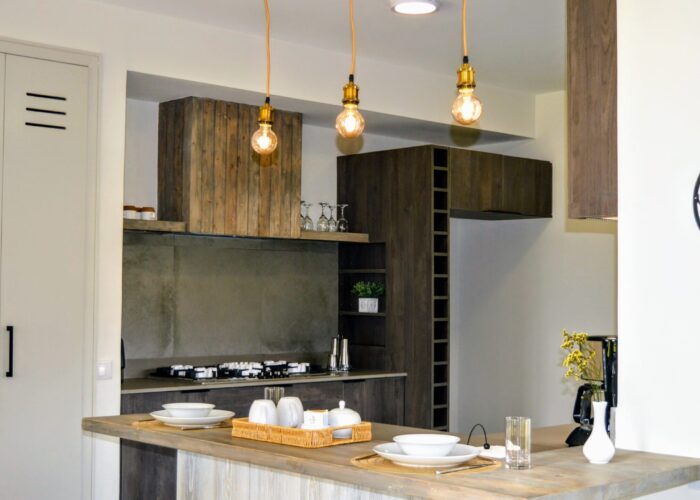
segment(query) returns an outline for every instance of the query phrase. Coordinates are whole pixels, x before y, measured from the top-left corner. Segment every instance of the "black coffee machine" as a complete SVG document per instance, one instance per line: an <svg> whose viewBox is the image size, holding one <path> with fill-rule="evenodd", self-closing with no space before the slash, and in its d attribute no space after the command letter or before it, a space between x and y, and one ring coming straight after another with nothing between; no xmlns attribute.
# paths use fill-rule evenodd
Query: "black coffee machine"
<svg viewBox="0 0 700 500"><path fill-rule="evenodd" d="M617 361L618 345L616 337L590 336L588 341L602 361L600 371L595 378L600 381L608 404L606 411L606 428L610 433L610 409L617 406ZM573 414L573 420L580 425L570 433L566 440L568 446L579 446L584 444L590 435L593 423L592 406L588 397L584 397L591 388L591 384L585 383L578 388Z"/></svg>

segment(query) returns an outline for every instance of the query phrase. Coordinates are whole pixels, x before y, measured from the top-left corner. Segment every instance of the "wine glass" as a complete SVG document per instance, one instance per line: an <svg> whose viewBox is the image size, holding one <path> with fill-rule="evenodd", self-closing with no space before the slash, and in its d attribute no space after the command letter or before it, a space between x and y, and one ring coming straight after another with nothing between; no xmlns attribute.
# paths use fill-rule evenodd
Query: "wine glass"
<svg viewBox="0 0 700 500"><path fill-rule="evenodd" d="M303 220L304 220L303 226L302 229L308 231L313 231L314 229L314 225L312 220L310 216L309 215L309 209L312 205L311 203L305 202L304 201L303 205L305 212Z"/></svg>
<svg viewBox="0 0 700 500"><path fill-rule="evenodd" d="M305 217L303 212L303 208L305 204L305 202L306 201L302 200L300 202L300 229L305 229Z"/></svg>
<svg viewBox="0 0 700 500"><path fill-rule="evenodd" d="M321 207L321 214L317 222L316 230L322 232L326 232L329 230L328 223L328 219L325 214L325 209L329 204L325 202L320 202L319 204Z"/></svg>
<svg viewBox="0 0 700 500"><path fill-rule="evenodd" d="M345 204L341 204L337 205L340 210L338 221L338 232L348 232L349 226L348 220L345 218L344 211L347 206L349 205Z"/></svg>
<svg viewBox="0 0 700 500"><path fill-rule="evenodd" d="M334 209L337 209L337 205L329 205L330 213L330 217L328 221L328 231L331 232L337 232L338 230L338 224L336 220L333 216L333 213Z"/></svg>

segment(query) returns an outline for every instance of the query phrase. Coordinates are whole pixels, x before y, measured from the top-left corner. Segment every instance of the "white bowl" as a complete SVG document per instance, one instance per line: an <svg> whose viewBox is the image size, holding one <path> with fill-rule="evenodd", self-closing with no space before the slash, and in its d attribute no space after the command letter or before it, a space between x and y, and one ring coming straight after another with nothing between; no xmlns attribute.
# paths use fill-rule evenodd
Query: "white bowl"
<svg viewBox="0 0 700 500"><path fill-rule="evenodd" d="M449 455L461 438L445 434L407 434L405 435L394 436L393 440L404 454L412 456L429 457L441 457Z"/></svg>
<svg viewBox="0 0 700 500"><path fill-rule="evenodd" d="M198 418L207 417L215 406L214 404L200 403L171 403L169 404L162 404L163 408L169 413L171 417L178 418Z"/></svg>

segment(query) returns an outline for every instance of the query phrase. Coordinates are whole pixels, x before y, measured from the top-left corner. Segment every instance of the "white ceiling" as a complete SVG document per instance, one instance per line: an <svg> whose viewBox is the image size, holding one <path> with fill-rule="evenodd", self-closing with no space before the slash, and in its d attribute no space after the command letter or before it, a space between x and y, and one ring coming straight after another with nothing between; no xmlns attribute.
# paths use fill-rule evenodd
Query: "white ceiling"
<svg viewBox="0 0 700 500"><path fill-rule="evenodd" d="M470 59L477 71L478 82L538 93L564 89L566 48L565 25L565 0L469 0L468 24ZM399 65L417 67L444 74L453 73L461 62L460 0L441 0L441 7L435 14L415 17L398 15L390 11L389 0L356 0L355 5L359 55L381 60L389 60ZM347 16L347 0L270 0L272 20L271 37L301 44L320 46L339 52L349 52L349 30ZM264 14L261 0L99 0L104 2L181 18L243 32L263 35Z"/></svg>

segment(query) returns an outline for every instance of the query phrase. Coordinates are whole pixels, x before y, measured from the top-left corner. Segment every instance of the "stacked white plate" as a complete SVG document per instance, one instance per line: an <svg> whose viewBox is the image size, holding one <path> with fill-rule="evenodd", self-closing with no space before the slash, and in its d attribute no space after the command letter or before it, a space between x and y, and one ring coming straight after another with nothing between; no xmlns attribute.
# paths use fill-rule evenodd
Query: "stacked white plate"
<svg viewBox="0 0 700 500"><path fill-rule="evenodd" d="M391 461L398 465L402 465L406 467L454 467L477 457L482 449L464 444L459 444L454 447L451 452L442 457L436 457L416 455L408 455L403 452L397 443L384 443L374 447L373 451L381 457Z"/></svg>
<svg viewBox="0 0 700 500"><path fill-rule="evenodd" d="M215 427L226 420L234 417L235 413L230 411L213 409L215 405L202 403L174 403L163 405L166 409L157 411L150 413L153 418L167 425L184 429L209 428Z"/></svg>
<svg viewBox="0 0 700 500"><path fill-rule="evenodd" d="M472 446L461 444L457 444L449 454L445 456L430 456L408 455L401 451L398 444L394 443L386 443L374 447L373 451L382 457L395 463L398 465L410 467L430 467L434 468L445 467L453 467L469 461L480 454L481 449Z"/></svg>
<svg viewBox="0 0 700 500"><path fill-rule="evenodd" d="M459 438L445 434L414 434L410 435L403 435L394 437L394 443L386 443L374 447L373 451L382 457L398 465L410 467L438 468L443 467L453 467L466 462L478 456L483 449L463 444L458 444Z"/></svg>

